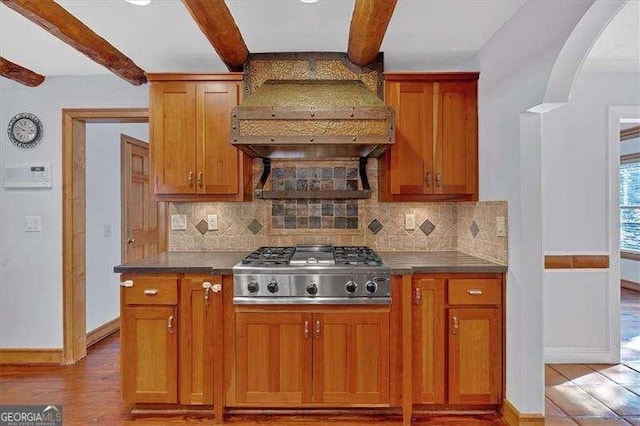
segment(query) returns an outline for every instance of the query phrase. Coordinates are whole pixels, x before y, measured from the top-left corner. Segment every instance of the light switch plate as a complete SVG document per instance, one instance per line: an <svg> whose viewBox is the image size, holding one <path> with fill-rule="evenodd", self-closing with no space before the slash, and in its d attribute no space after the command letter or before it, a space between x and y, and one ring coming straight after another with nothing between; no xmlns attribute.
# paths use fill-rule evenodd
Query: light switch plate
<svg viewBox="0 0 640 426"><path fill-rule="evenodd" d="M207 216L208 228L209 231L213 231L218 230L218 215L216 214L211 214Z"/></svg>
<svg viewBox="0 0 640 426"><path fill-rule="evenodd" d="M405 230L415 230L416 226L415 219L415 214L405 214Z"/></svg>
<svg viewBox="0 0 640 426"><path fill-rule="evenodd" d="M25 216L25 231L28 232L41 232L41 216Z"/></svg>
<svg viewBox="0 0 640 426"><path fill-rule="evenodd" d="M172 214L171 217L171 230L186 230L187 228L187 221L186 214Z"/></svg>
<svg viewBox="0 0 640 426"><path fill-rule="evenodd" d="M497 216L499 217L496 217L496 236L501 237L506 237L506 226L505 217L501 216Z"/></svg>

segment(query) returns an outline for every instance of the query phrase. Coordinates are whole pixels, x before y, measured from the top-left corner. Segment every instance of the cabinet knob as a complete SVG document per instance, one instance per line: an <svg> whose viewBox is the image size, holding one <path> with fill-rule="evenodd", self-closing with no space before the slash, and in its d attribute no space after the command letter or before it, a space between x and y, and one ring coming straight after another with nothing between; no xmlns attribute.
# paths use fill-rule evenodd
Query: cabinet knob
<svg viewBox="0 0 640 426"><path fill-rule="evenodd" d="M135 243L135 239L133 238L128 238L127 240L127 244L131 244Z"/></svg>
<svg viewBox="0 0 640 426"><path fill-rule="evenodd" d="M219 293L222 289L222 285L220 284L214 284L211 286L211 290L215 293Z"/></svg>
<svg viewBox="0 0 640 426"><path fill-rule="evenodd" d="M133 287L134 283L133 280L127 280L125 281L120 283L120 286L128 288Z"/></svg>

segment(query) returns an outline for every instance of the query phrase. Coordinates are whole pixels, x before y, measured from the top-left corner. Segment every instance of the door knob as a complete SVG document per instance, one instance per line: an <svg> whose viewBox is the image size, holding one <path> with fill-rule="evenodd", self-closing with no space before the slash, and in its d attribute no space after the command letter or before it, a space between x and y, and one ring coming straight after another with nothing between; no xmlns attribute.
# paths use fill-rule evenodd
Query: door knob
<svg viewBox="0 0 640 426"><path fill-rule="evenodd" d="M127 240L127 244L132 244L136 241L135 240L134 238L130 238L128 239Z"/></svg>

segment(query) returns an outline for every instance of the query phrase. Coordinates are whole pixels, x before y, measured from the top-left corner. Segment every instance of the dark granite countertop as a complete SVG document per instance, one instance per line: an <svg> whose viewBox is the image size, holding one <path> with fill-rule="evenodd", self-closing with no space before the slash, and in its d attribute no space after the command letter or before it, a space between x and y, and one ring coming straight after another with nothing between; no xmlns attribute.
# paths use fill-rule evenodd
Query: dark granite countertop
<svg viewBox="0 0 640 426"><path fill-rule="evenodd" d="M216 274L228 275L232 274L232 267L251 252L245 251L182 251L178 252L166 252L161 254L114 267L114 273L148 273L152 274L171 273ZM449 273L453 272L484 273L501 273L506 272L507 266L486 260L458 251L381 251L377 253L391 266L393 275L405 275L417 273Z"/></svg>
<svg viewBox="0 0 640 426"><path fill-rule="evenodd" d="M246 257L251 252L247 251L181 251L177 252L165 252L161 254L120 265L114 267L114 272L119 273L147 273L151 274L174 273L211 274L231 275L233 266Z"/></svg>
<svg viewBox="0 0 640 426"><path fill-rule="evenodd" d="M406 275L418 273L453 273L457 272L462 273L503 273L507 271L507 266L496 263L486 260L458 251L379 251L378 253L383 259L387 263L391 266L393 275Z"/></svg>

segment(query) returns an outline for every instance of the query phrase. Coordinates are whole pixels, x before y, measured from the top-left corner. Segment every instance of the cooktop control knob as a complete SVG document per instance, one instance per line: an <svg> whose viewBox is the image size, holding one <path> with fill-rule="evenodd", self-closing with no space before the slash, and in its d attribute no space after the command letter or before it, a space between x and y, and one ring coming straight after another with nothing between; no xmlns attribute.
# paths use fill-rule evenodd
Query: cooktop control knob
<svg viewBox="0 0 640 426"><path fill-rule="evenodd" d="M357 283L353 281L348 281L345 285L345 289L348 293L352 294L355 293L358 287Z"/></svg>
<svg viewBox="0 0 640 426"><path fill-rule="evenodd" d="M259 286L258 282L254 281L252 281L247 285L247 289L248 289L250 293L254 294L258 292L259 290Z"/></svg>
<svg viewBox="0 0 640 426"><path fill-rule="evenodd" d="M278 290L279 289L278 284L275 280L271 280L273 281L270 281L267 287L268 291L271 293L276 293Z"/></svg>
<svg viewBox="0 0 640 426"><path fill-rule="evenodd" d="M373 281L371 280L366 283L365 288L367 293L372 294L376 292L378 287L376 283L376 282Z"/></svg>
<svg viewBox="0 0 640 426"><path fill-rule="evenodd" d="M316 283L310 283L306 288L307 293L310 295L316 295L318 292L318 288Z"/></svg>

